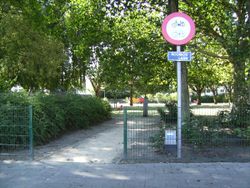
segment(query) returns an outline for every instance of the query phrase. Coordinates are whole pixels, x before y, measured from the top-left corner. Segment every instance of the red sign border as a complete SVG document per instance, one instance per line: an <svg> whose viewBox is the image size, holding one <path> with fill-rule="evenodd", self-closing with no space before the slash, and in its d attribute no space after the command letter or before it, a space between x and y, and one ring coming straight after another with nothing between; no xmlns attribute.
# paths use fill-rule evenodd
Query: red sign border
<svg viewBox="0 0 250 188"><path fill-rule="evenodd" d="M174 12L164 18L162 25L162 33L164 38L170 43L176 45L182 45L186 44L194 37L195 33L195 24L193 20L186 14L181 12ZM182 17L188 21L190 25L191 29L189 34L185 39L181 40L175 40L171 38L168 34L166 30L167 23L174 17Z"/></svg>

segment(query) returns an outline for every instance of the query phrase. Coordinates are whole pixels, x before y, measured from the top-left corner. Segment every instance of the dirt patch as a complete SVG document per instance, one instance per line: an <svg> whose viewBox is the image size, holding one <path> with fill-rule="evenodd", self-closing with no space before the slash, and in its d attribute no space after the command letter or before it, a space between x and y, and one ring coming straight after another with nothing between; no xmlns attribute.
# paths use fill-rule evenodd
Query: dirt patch
<svg viewBox="0 0 250 188"><path fill-rule="evenodd" d="M182 149L182 155L181 159L178 159L177 156L176 150L171 149L171 151L166 150L165 152L160 152L155 149L154 152L150 152L149 155L145 154L145 150L143 154L143 152L137 151L137 155L136 153L132 154L129 155L130 158L121 160L121 163L149 163L153 162L162 163L190 163L223 162L250 162L250 147L234 147L236 146L226 148L222 147L213 148L199 149L194 149L190 146L183 146ZM153 148L151 148L151 151L153 151Z"/></svg>

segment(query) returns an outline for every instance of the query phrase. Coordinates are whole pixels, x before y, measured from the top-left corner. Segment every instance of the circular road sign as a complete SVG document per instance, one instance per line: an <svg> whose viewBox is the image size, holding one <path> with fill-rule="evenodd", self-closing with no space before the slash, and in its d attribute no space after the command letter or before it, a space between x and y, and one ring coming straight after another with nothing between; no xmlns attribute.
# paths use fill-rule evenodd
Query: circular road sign
<svg viewBox="0 0 250 188"><path fill-rule="evenodd" d="M187 15L183 13L178 12L174 12L169 15L163 20L162 27L162 33L165 39L170 43L176 45L182 45L186 44L194 37L195 33L195 25L193 20Z"/></svg>

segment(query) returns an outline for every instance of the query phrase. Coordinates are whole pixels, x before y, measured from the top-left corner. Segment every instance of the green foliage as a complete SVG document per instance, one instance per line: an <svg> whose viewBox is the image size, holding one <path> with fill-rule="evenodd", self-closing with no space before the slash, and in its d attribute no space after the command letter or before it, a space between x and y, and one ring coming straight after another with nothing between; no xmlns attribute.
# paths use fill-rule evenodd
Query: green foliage
<svg viewBox="0 0 250 188"><path fill-rule="evenodd" d="M168 102L165 104L166 108L167 109L159 108L157 110L159 114L160 114L161 118L164 122L176 122L177 120L177 107L176 102Z"/></svg>
<svg viewBox="0 0 250 188"><path fill-rule="evenodd" d="M0 100L2 107L6 107L13 108L13 106L17 106L25 108L25 106L32 105L33 107L33 122L34 140L36 145L44 144L57 137L69 130L76 129L83 129L101 122L111 117L111 108L108 102L102 100L98 98L81 96L72 94L60 95L49 95L38 93L32 96L28 96L27 94L13 93L11 94L3 94L0 96ZM11 119L11 116L5 116Z"/></svg>
<svg viewBox="0 0 250 188"><path fill-rule="evenodd" d="M140 94L153 93L166 89L171 80L169 75L173 75L173 65L164 63L166 62L164 49L167 48L166 44L162 43L162 39L160 29L157 25L160 15L150 13L146 18L144 12L138 11L130 12L122 17L116 17L113 19L112 34L112 39L107 47L103 51L100 56L100 61L103 68L103 78L107 86L114 89L125 89L130 90L130 96L137 92Z"/></svg>
<svg viewBox="0 0 250 188"><path fill-rule="evenodd" d="M16 106L13 104L8 103L6 104L2 104L0 107L0 141L1 145L0 146L0 150L4 150L7 149L8 151L12 149L20 149L27 148L28 146L28 137L29 133L28 128L28 106Z"/></svg>
<svg viewBox="0 0 250 188"><path fill-rule="evenodd" d="M159 151L160 152L162 152L164 148L165 133L166 127L164 124L160 124L159 127L160 128L158 132L152 137L151 137L150 141L153 143L153 147Z"/></svg>
<svg viewBox="0 0 250 188"><path fill-rule="evenodd" d="M230 112L231 121L234 126L235 127L240 128L244 128L244 129L248 127L249 125L250 127L250 105L248 104L243 105L245 106L237 106L237 107L235 106L233 107L231 113Z"/></svg>
<svg viewBox="0 0 250 188"><path fill-rule="evenodd" d="M189 85L199 95L205 87L216 88L218 84L227 86L231 90L230 99L234 90L234 102L237 106L245 103L248 96L246 74L249 62L250 32L249 1L218 1L214 0L172 1L163 0L159 1L134 1L74 0L62 0L58 1L41 0L37 1L27 0L18 1L6 0L0 2L0 91L7 91L16 84L22 85L26 90L34 90L45 89L54 90L60 88L66 90L77 87L83 87L85 77L87 73L98 96L102 87L109 87L113 89L126 89L141 94L164 91L172 85L175 78L174 66L170 63L166 63L166 51L171 50L171 46L166 43L162 38L160 27L163 17L169 13L167 9L173 10L172 4L179 5L180 10L187 12L196 21L196 38L190 42L187 48L194 52L194 61L189 63Z"/></svg>
<svg viewBox="0 0 250 188"><path fill-rule="evenodd" d="M168 111L168 114L166 120L169 119L173 120L177 120L177 113L178 109L176 101L169 101L168 103L167 101L165 105Z"/></svg>
<svg viewBox="0 0 250 188"><path fill-rule="evenodd" d="M33 123L34 139L36 144L40 144L48 142L48 141L57 137L64 131L66 130L65 119L65 114L64 109L60 106L62 105L57 97L52 95L45 95L39 93L35 95L30 97L30 103L32 104L33 108Z"/></svg>
<svg viewBox="0 0 250 188"><path fill-rule="evenodd" d="M177 120L178 111L177 102L175 101L169 101L165 103L165 105L166 109L160 108L157 109L157 110L160 115L162 120L167 123L172 123L170 122L175 123ZM190 110L190 116L193 116L192 112Z"/></svg>
<svg viewBox="0 0 250 188"><path fill-rule="evenodd" d="M185 122L183 128L183 136L185 140L193 144L198 146L213 145L218 145L227 143L228 144L230 140L233 142L240 140L245 143L250 141L250 110L244 107L243 109L239 109L237 110L233 108L231 111L225 110L219 112L217 116L211 117L206 116L202 117L193 116L189 122Z"/></svg>
<svg viewBox="0 0 250 188"><path fill-rule="evenodd" d="M54 37L48 35L36 28L32 27L28 19L21 15L17 14L6 13L0 21L1 28L0 31L0 80L0 88L3 91L10 90L11 87L15 85L20 85L27 90L49 89L51 90L57 88L60 81L60 67L65 61L64 45Z"/></svg>
<svg viewBox="0 0 250 188"><path fill-rule="evenodd" d="M184 121L183 124L182 131L183 139L184 143L189 143L195 146L200 147L211 146L215 146L233 143L249 143L250 139L250 112L249 108L233 108L231 111L227 110L220 111L216 116L194 116L191 112L191 117L189 121ZM175 103L169 103L166 105L167 111L162 108L158 108L158 111L161 116L161 119L166 123L164 129L168 127L174 128L171 124L172 120L176 125L177 112L177 108ZM163 142L162 138L163 134L161 129L156 138L154 138L154 142L157 147L162 147L161 145Z"/></svg>
<svg viewBox="0 0 250 188"><path fill-rule="evenodd" d="M230 127L234 128L247 129L250 125L250 105L247 104L242 107L233 107L231 111L226 110L224 111L220 111L218 115L219 116L219 120L222 124L223 123L230 125Z"/></svg>
<svg viewBox="0 0 250 188"><path fill-rule="evenodd" d="M85 97L73 95L69 95L65 96L65 98L66 103L67 102L65 111L66 115L66 125L69 127L84 128L100 122L110 117L110 114L111 108L107 102L97 98L89 97Z"/></svg>
<svg viewBox="0 0 250 188"><path fill-rule="evenodd" d="M129 91L124 90L122 91L113 90L115 91L111 90L106 91L105 89L105 96L110 99L112 98L115 99L126 99L124 98L129 97ZM101 94L101 96L104 96L104 91L102 91Z"/></svg>
<svg viewBox="0 0 250 188"><path fill-rule="evenodd" d="M217 102L220 103L225 103L229 101L228 96L224 94L220 95L218 95L215 97ZM201 103L214 103L213 96L201 96ZM198 96L196 95L192 95L191 98L192 102L193 101L198 99Z"/></svg>
<svg viewBox="0 0 250 188"><path fill-rule="evenodd" d="M225 139L226 134L222 131L220 131L220 125L218 121L216 119L204 117L191 117L190 121L188 122L184 122L183 127L183 138L186 142L191 143L197 146L214 145L218 145L223 143L223 138Z"/></svg>
<svg viewBox="0 0 250 188"><path fill-rule="evenodd" d="M149 100L152 101L154 101L160 103L167 103L169 101L177 101L177 94L175 93L167 94L161 93L157 93L153 96L149 96Z"/></svg>
<svg viewBox="0 0 250 188"><path fill-rule="evenodd" d="M24 92L20 93L6 93L8 94L1 93L0 96L0 103L1 105L18 106L18 105L22 106L29 105L29 103L28 94Z"/></svg>
<svg viewBox="0 0 250 188"><path fill-rule="evenodd" d="M27 94L23 93L18 94L16 93L11 93L8 95L4 94L0 94L0 105L1 103L0 110L0 143L3 144L7 144L6 148L8 148L8 144L17 144L11 148L15 149L15 147L20 148L18 144L22 143L23 147L27 146L27 137L29 136L16 136L19 135L28 135L28 109L29 102L27 98ZM4 150L5 146L0 146L2 150L3 148Z"/></svg>
<svg viewBox="0 0 250 188"><path fill-rule="evenodd" d="M246 127L248 128L238 128L234 129L234 134L241 138L243 138L247 141L250 142L250 126Z"/></svg>
<svg viewBox="0 0 250 188"><path fill-rule="evenodd" d="M209 1L203 0L194 0L189 2L185 1L183 7L196 22L197 29L198 33L199 33L207 37L206 42L202 41L202 37L200 37L201 44L203 45L211 41L215 41L215 45L218 46L218 45L222 47L226 53L226 57L223 59L227 59L232 65L234 71L233 78L234 82L233 83L234 94L233 95L233 101L236 106L244 105L248 97L246 77L245 72L247 67L246 66L247 62L249 62L250 44L250 40L249 36L250 32L249 22L250 24L249 9L250 5L249 1L221 1L213 0ZM210 53L205 53L210 56L218 57L218 52L212 53L214 55L211 55L211 50ZM204 51L201 46L199 51Z"/></svg>
<svg viewBox="0 0 250 188"><path fill-rule="evenodd" d="M222 128L223 127L231 127L228 125L232 125L231 123L232 117L231 119L230 111L228 110L221 110L223 111L219 111L218 114L218 120L220 123Z"/></svg>

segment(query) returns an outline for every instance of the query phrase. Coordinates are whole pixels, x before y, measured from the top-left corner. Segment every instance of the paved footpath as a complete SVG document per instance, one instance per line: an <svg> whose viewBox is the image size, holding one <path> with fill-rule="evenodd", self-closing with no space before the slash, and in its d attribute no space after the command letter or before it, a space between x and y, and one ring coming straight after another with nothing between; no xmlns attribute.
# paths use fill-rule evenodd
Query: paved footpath
<svg viewBox="0 0 250 188"><path fill-rule="evenodd" d="M139 164L94 164L74 162L55 162L51 161L45 162L16 162L6 161L4 162L0 162L0 187L3 188L93 188L165 188L191 188L195 187L204 188L209 188L213 187L226 188L250 188L250 163L177 163Z"/></svg>

